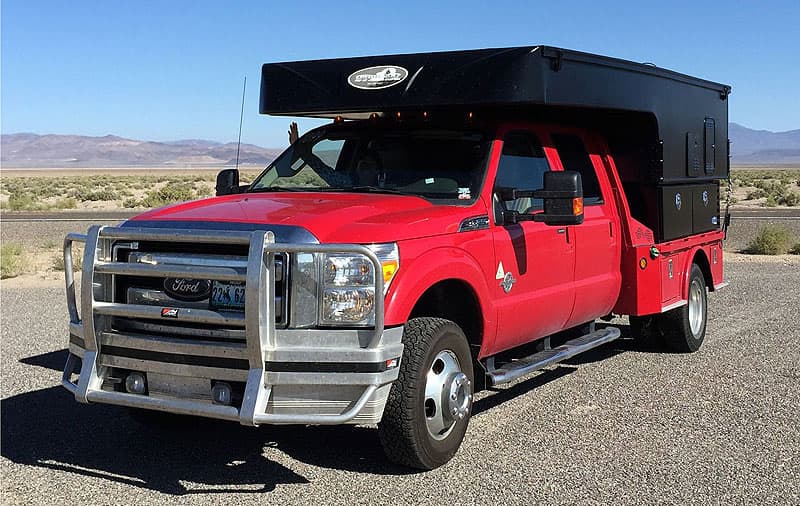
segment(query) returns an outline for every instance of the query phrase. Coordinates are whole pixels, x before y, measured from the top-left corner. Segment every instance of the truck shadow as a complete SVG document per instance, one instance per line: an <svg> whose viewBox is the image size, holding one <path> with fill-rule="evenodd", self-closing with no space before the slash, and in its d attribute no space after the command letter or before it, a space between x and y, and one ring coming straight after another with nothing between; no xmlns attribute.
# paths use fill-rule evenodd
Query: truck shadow
<svg viewBox="0 0 800 506"><path fill-rule="evenodd" d="M9 397L0 401L0 454L14 463L74 473L174 495L205 493L262 493L271 491L279 484L308 484L309 480L280 462L295 460L309 465L369 474L403 475L418 471L390 464L384 456L376 429L367 427L345 426L326 427L278 426L251 428L234 423L191 417L175 417L167 424L143 424L134 420L126 409L103 404L81 405L60 385ZM473 416L480 416L505 402L572 373L580 364L601 360L625 351L638 349L631 339L620 339L523 381L478 397L473 405ZM60 371L66 358L67 350L60 350L19 360L23 364Z"/></svg>

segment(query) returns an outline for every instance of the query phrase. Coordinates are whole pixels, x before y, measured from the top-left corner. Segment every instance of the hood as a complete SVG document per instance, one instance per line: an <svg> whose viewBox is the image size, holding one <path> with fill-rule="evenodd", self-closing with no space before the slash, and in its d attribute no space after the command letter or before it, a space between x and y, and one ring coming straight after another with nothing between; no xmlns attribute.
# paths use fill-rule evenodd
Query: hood
<svg viewBox="0 0 800 506"><path fill-rule="evenodd" d="M479 201L470 207L434 205L420 197L382 194L305 192L301 193L258 193L231 195L172 205L144 213L129 220L133 226L136 221L168 221L217 222L299 226L308 230L322 243L358 243L389 242L457 232L459 225L464 218L487 213Z"/></svg>

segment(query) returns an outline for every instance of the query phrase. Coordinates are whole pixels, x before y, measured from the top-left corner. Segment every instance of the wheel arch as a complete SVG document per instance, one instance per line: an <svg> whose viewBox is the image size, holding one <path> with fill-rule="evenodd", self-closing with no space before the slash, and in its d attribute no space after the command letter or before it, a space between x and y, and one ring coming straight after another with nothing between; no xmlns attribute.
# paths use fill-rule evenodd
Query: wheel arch
<svg viewBox="0 0 800 506"><path fill-rule="evenodd" d="M714 291L713 275L711 269L710 263L706 251L702 248L697 248L691 256L691 263L687 265L684 288L686 293L688 293L688 286L690 281L692 264L697 264L703 275L706 286L710 291Z"/></svg>
<svg viewBox="0 0 800 506"><path fill-rule="evenodd" d="M478 357L483 341L484 332L483 313L477 295L471 286L462 279L451 278L436 282L421 294L410 313L408 319L420 317L437 317L449 320L457 324L462 330L467 338L473 357Z"/></svg>
<svg viewBox="0 0 800 506"><path fill-rule="evenodd" d="M478 263L468 252L451 248L437 248L427 252L407 265L402 265L387 297L385 321L387 325L404 325L411 317L430 316L448 319L458 324L467 336L473 355L477 356L482 346L490 342L496 330L495 308L490 299L485 279ZM443 259L448 259L445 266Z"/></svg>

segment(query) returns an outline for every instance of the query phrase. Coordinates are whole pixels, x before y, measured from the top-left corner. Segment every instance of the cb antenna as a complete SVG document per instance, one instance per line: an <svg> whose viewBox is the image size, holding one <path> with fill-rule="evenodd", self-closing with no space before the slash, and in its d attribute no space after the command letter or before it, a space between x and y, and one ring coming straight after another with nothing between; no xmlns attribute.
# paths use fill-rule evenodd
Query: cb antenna
<svg viewBox="0 0 800 506"><path fill-rule="evenodd" d="M240 120L238 136L236 156L236 169L238 170L239 159L241 140L243 117L245 101L246 81L246 76L244 76L244 81L243 88L241 109L240 116Z"/></svg>

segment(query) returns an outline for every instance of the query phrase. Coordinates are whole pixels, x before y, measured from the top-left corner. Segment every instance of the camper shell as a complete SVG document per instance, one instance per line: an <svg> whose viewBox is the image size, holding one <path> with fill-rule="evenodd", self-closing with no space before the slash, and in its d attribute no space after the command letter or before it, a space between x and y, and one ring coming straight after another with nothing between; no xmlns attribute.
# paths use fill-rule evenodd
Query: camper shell
<svg viewBox="0 0 800 506"><path fill-rule="evenodd" d="M548 46L527 46L523 47L363 57L264 64L262 68L260 113L325 118L362 119L375 115L388 118L398 113L435 115L468 109L477 118L497 117L536 120L591 128L606 137L631 206L631 215L653 230L659 242L721 228L718 181L729 178L728 103L731 87L654 66ZM383 81L380 72L392 71L394 77ZM373 86L358 85L356 78L367 84L373 78Z"/></svg>

